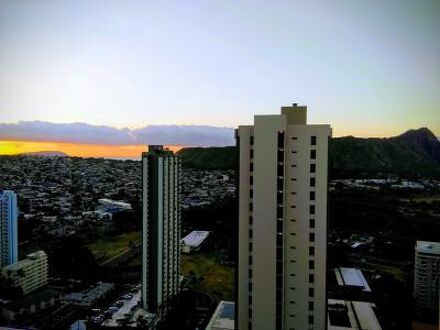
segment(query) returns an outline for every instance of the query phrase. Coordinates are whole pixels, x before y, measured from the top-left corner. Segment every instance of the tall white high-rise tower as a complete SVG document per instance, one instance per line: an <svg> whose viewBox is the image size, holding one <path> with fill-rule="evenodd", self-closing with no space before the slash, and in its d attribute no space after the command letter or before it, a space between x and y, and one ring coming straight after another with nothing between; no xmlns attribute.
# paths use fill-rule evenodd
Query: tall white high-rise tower
<svg viewBox="0 0 440 330"><path fill-rule="evenodd" d="M255 115L253 126L240 126L236 132L237 144L239 148L239 245L237 289L237 325L239 330L288 330L325 329L327 317L326 305L326 266L327 220L328 146L332 131L330 125L311 125L306 123L307 107L294 105L290 107L282 107L280 115Z"/></svg>

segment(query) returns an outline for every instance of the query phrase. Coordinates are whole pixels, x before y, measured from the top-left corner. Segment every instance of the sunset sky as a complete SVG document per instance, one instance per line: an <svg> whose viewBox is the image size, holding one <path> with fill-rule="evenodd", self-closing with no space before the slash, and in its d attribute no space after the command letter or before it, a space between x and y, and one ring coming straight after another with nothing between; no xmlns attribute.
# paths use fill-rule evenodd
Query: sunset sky
<svg viewBox="0 0 440 330"><path fill-rule="evenodd" d="M65 1L4 0L0 4L0 154L42 150L61 150L73 155L121 156L136 155L149 143L175 145L225 145L233 143L233 128L240 124L250 124L255 114L278 113L280 107L295 102L309 106L309 123L331 123L335 135L376 136L397 135L410 128L427 127L440 137L440 2L436 0L315 1L311 0L269 1L197 0L193 1L89 0Z"/></svg>

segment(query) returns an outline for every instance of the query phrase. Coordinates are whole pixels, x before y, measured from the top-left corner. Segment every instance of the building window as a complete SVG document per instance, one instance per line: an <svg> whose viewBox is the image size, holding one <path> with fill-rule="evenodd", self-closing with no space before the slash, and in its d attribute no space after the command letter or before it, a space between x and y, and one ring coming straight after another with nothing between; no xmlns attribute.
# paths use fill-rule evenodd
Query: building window
<svg viewBox="0 0 440 330"><path fill-rule="evenodd" d="M250 172L253 172L253 164L251 161L250 166Z"/></svg>
<svg viewBox="0 0 440 330"><path fill-rule="evenodd" d="M249 245L249 251L252 252L253 248L252 242L250 242Z"/></svg>
<svg viewBox="0 0 440 330"><path fill-rule="evenodd" d="M314 322L313 316L311 315L309 315L308 318L309 323L311 326Z"/></svg>
<svg viewBox="0 0 440 330"><path fill-rule="evenodd" d="M284 148L284 134L285 136L284 132L278 132L278 148Z"/></svg>
<svg viewBox="0 0 440 330"><path fill-rule="evenodd" d="M284 174L284 166L282 164L278 164L277 169L277 175L278 177L282 177Z"/></svg>
<svg viewBox="0 0 440 330"><path fill-rule="evenodd" d="M315 233L309 233L309 241L311 242L315 242Z"/></svg>
<svg viewBox="0 0 440 330"><path fill-rule="evenodd" d="M279 220L277 220L277 232L283 232L283 222Z"/></svg>
<svg viewBox="0 0 440 330"><path fill-rule="evenodd" d="M283 179L281 178L277 178L277 189L283 189Z"/></svg>
<svg viewBox="0 0 440 330"><path fill-rule="evenodd" d="M314 274L309 274L309 282L310 284L314 283Z"/></svg>
<svg viewBox="0 0 440 330"><path fill-rule="evenodd" d="M252 149L250 149L250 158L253 159L254 155L254 150Z"/></svg>
<svg viewBox="0 0 440 330"><path fill-rule="evenodd" d="M279 150L277 154L277 161L281 163L285 162L284 161L284 152L281 150Z"/></svg>
<svg viewBox="0 0 440 330"><path fill-rule="evenodd" d="M282 204L283 202L283 191L278 191L277 194L277 202L278 204Z"/></svg>
<svg viewBox="0 0 440 330"><path fill-rule="evenodd" d="M309 288L309 297L314 297L314 289L313 288Z"/></svg>
<svg viewBox="0 0 440 330"><path fill-rule="evenodd" d="M312 270L314 269L314 260L309 260L309 269Z"/></svg>
<svg viewBox="0 0 440 330"><path fill-rule="evenodd" d="M292 140L297 140L299 138L295 137L292 137Z"/></svg>
<svg viewBox="0 0 440 330"><path fill-rule="evenodd" d="M252 265L252 256L249 256L249 260L247 261L249 261L249 265Z"/></svg>
<svg viewBox="0 0 440 330"><path fill-rule="evenodd" d="M252 279L252 269L249 269L248 274L250 279L251 277Z"/></svg>
<svg viewBox="0 0 440 330"><path fill-rule="evenodd" d="M249 231L249 238L252 238L253 236L253 232L251 228Z"/></svg>
<svg viewBox="0 0 440 330"><path fill-rule="evenodd" d="M277 261L276 264L276 270L277 274L281 274L283 269L283 264L282 259L281 261Z"/></svg>
<svg viewBox="0 0 440 330"><path fill-rule="evenodd" d="M315 199L315 191L310 191L310 200L314 201Z"/></svg>
<svg viewBox="0 0 440 330"><path fill-rule="evenodd" d="M252 211L253 211L253 203L249 203L249 210Z"/></svg>
<svg viewBox="0 0 440 330"><path fill-rule="evenodd" d="M253 199L253 189L251 189L249 194L251 199L252 197Z"/></svg>
<svg viewBox="0 0 440 330"><path fill-rule="evenodd" d="M310 164L310 173L316 173L316 164Z"/></svg>
<svg viewBox="0 0 440 330"><path fill-rule="evenodd" d="M315 213L315 205L310 205L309 209L310 213L310 214L314 215Z"/></svg>
<svg viewBox="0 0 440 330"><path fill-rule="evenodd" d="M251 215L249 218L249 224L252 225L253 223L253 218Z"/></svg>
<svg viewBox="0 0 440 330"><path fill-rule="evenodd" d="M317 140L316 136L311 136L311 145L315 146L317 144Z"/></svg>
<svg viewBox="0 0 440 330"><path fill-rule="evenodd" d="M254 136L250 136L250 145L253 145L254 143Z"/></svg>
<svg viewBox="0 0 440 330"><path fill-rule="evenodd" d="M312 159L316 159L316 149L315 151L314 149L310 151L310 158Z"/></svg>
<svg viewBox="0 0 440 330"><path fill-rule="evenodd" d="M250 185L253 185L253 177L251 174L250 179Z"/></svg>
<svg viewBox="0 0 440 330"><path fill-rule="evenodd" d="M315 187L316 185L316 178L312 177L310 179L310 185L311 187Z"/></svg>
<svg viewBox="0 0 440 330"><path fill-rule="evenodd" d="M310 228L315 228L315 219L310 219Z"/></svg>
<svg viewBox="0 0 440 330"><path fill-rule="evenodd" d="M313 311L314 309L314 303L313 302L309 302L309 311Z"/></svg>
<svg viewBox="0 0 440 330"><path fill-rule="evenodd" d="M310 246L309 249L309 254L310 256L314 256L315 254L315 248L312 246Z"/></svg>
<svg viewBox="0 0 440 330"><path fill-rule="evenodd" d="M278 219L282 219L283 217L283 207L281 206L277 206L277 217Z"/></svg>

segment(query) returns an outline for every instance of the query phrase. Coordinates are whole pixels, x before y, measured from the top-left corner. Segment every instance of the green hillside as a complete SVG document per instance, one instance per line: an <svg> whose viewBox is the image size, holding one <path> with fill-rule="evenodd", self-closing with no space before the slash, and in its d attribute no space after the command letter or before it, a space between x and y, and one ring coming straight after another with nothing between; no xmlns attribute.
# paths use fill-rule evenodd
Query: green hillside
<svg viewBox="0 0 440 330"><path fill-rule="evenodd" d="M361 138L349 137L333 138L330 146L330 166L332 171L337 172L380 172L401 174L414 174L433 175L440 174L440 142L426 127L418 130L412 130L396 137L388 138L371 138L365 139Z"/></svg>
<svg viewBox="0 0 440 330"><path fill-rule="evenodd" d="M330 170L332 174L370 172L380 172L397 174L432 175L436 176L440 175L440 142L428 128L423 128L416 130L411 130L395 137L387 138L362 138L350 137L333 138L330 144ZM185 148L179 151L183 161L183 166L201 169L235 169L237 164L237 152L235 147L214 147L210 148Z"/></svg>
<svg viewBox="0 0 440 330"><path fill-rule="evenodd" d="M203 169L232 169L236 168L238 158L236 149L233 145L229 147L221 147L199 148L185 148L180 150L179 154L182 158L183 166L192 168Z"/></svg>

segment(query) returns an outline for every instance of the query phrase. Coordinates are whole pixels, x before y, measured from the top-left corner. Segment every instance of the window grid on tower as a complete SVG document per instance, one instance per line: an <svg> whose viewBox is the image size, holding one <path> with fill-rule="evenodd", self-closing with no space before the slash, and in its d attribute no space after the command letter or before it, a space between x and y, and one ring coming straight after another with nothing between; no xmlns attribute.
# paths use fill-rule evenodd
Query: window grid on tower
<svg viewBox="0 0 440 330"><path fill-rule="evenodd" d="M284 202L284 145L285 133L281 131L277 136L277 197L276 195L277 204L276 239L276 303L275 309L276 323L275 330L282 330L282 319L283 275L283 262L284 260L283 253L284 215L284 208L283 210Z"/></svg>

